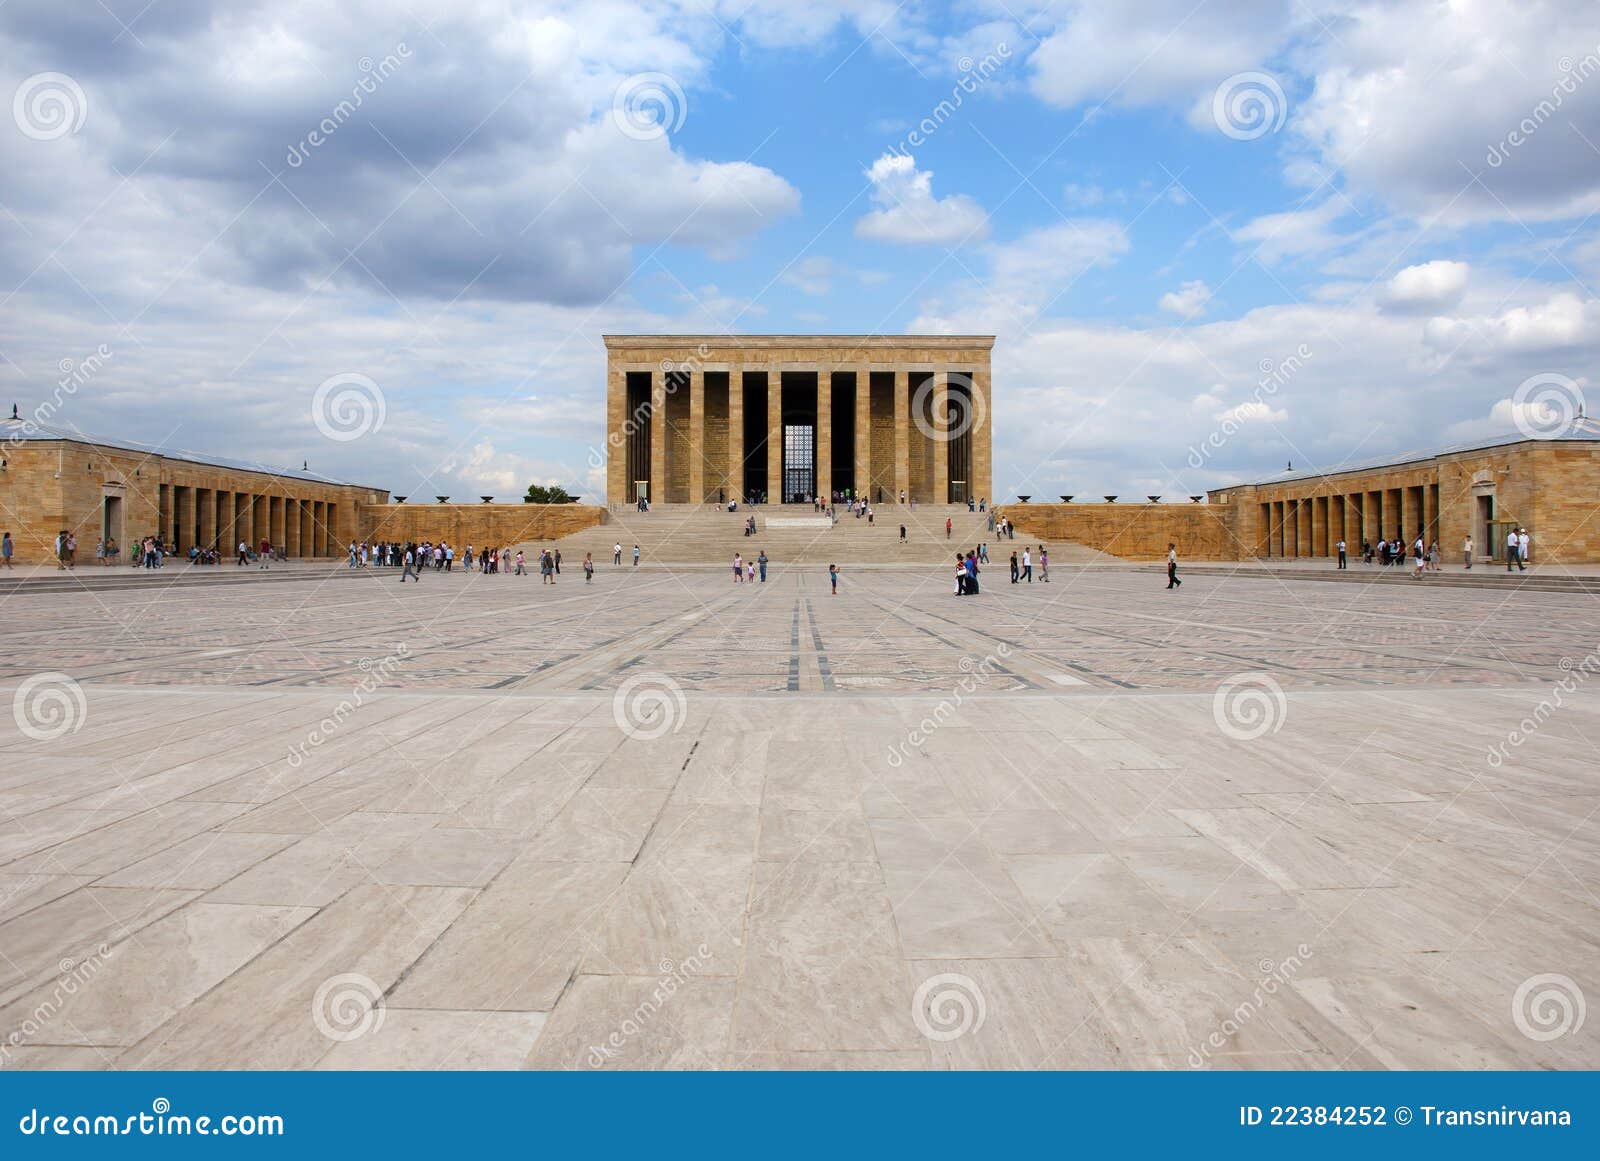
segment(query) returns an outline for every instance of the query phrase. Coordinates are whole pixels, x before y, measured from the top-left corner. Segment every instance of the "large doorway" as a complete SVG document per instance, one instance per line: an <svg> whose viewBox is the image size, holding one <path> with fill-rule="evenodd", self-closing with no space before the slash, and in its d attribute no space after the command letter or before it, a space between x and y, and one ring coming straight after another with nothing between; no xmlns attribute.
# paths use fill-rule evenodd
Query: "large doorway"
<svg viewBox="0 0 1600 1161"><path fill-rule="evenodd" d="M123 539L123 500L122 496L106 495L103 500L103 512L101 538L107 540L115 540L121 546Z"/></svg>
<svg viewBox="0 0 1600 1161"><path fill-rule="evenodd" d="M1497 556L1491 528L1494 520L1494 499L1492 494L1475 495L1473 531L1472 535L1476 554L1493 558Z"/></svg>
<svg viewBox="0 0 1600 1161"><path fill-rule="evenodd" d="M786 424L784 428L784 453L783 457L784 503L803 502L815 493L816 468L816 427L812 424Z"/></svg>

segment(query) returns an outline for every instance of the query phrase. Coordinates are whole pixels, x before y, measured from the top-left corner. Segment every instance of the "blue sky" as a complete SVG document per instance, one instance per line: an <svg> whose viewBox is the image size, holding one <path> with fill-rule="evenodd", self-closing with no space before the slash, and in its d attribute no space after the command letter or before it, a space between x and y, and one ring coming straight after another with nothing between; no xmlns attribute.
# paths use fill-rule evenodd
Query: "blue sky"
<svg viewBox="0 0 1600 1161"><path fill-rule="evenodd" d="M53 393L67 366L95 365L54 419L81 429L322 470L407 494L515 497L536 480L599 496L604 332L993 332L997 492L1187 495L1282 468L1357 459L1535 425L1582 405L1600 343L1600 10L1592 4L1153 0L895 5L881 0L267 4L12 1L0 9L0 84L14 99L0 138L0 376L25 411ZM352 435L317 407L328 380L358 385ZM906 135L927 117L938 125L913 146Z"/></svg>

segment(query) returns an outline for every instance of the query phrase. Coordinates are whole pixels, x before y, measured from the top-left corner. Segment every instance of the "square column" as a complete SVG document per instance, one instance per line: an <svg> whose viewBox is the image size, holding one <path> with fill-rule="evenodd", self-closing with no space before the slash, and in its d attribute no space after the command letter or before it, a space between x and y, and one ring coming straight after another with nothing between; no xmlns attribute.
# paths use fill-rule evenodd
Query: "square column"
<svg viewBox="0 0 1600 1161"><path fill-rule="evenodd" d="M172 543L182 551L193 544L196 536L195 521L195 489L191 486L177 486L175 490L175 535Z"/></svg>
<svg viewBox="0 0 1600 1161"><path fill-rule="evenodd" d="M909 371L896 368L893 372L894 482L897 501L901 493L910 494L909 434Z"/></svg>
<svg viewBox="0 0 1600 1161"><path fill-rule="evenodd" d="M315 556L314 529L314 522L312 518L312 505L310 501L301 501L298 506L298 513L300 524L300 534L299 539L301 556Z"/></svg>
<svg viewBox="0 0 1600 1161"><path fill-rule="evenodd" d="M871 498L871 442L870 399L871 395L870 364L855 368L855 407L853 496Z"/></svg>
<svg viewBox="0 0 1600 1161"><path fill-rule="evenodd" d="M783 456L782 419L782 373L775 366L767 375L768 395L767 425L768 429L767 452L767 498L769 503L780 503L784 502L782 467Z"/></svg>
<svg viewBox="0 0 1600 1161"><path fill-rule="evenodd" d="M950 372L946 370L935 372L933 399L933 423L934 437L932 450L934 462L932 480L933 496L930 502L943 505L949 503L949 454L950 450L949 421L949 388Z"/></svg>
<svg viewBox="0 0 1600 1161"><path fill-rule="evenodd" d="M203 549L211 548L216 539L216 505L215 492L210 489L196 489L197 509L197 525L198 545Z"/></svg>
<svg viewBox="0 0 1600 1161"><path fill-rule="evenodd" d="M650 457L649 503L665 502L666 492L666 454L668 435L666 416L666 390L665 375L653 370L651 374L649 429Z"/></svg>
<svg viewBox="0 0 1600 1161"><path fill-rule="evenodd" d="M832 491L832 399L831 390L832 366L822 365L817 370L815 450L815 478L814 493L826 500L830 499Z"/></svg>
<svg viewBox="0 0 1600 1161"><path fill-rule="evenodd" d="M326 503L322 501L315 501L312 506L313 512L313 547L314 555L321 556L327 555L326 546Z"/></svg>
<svg viewBox="0 0 1600 1161"><path fill-rule="evenodd" d="M608 365L607 376L606 481L606 502L617 504L625 503L627 496L627 473L629 422L627 411L626 371Z"/></svg>
<svg viewBox="0 0 1600 1161"><path fill-rule="evenodd" d="M284 552L292 559L301 555L300 532L300 525L298 509L299 501L292 498L284 498Z"/></svg>
<svg viewBox="0 0 1600 1161"><path fill-rule="evenodd" d="M728 430L727 497L743 502L745 493L744 400L743 368L735 365L729 373L728 404Z"/></svg>
<svg viewBox="0 0 1600 1161"><path fill-rule="evenodd" d="M705 395L704 372L696 366L689 370L689 503L700 504L706 500Z"/></svg>
<svg viewBox="0 0 1600 1161"><path fill-rule="evenodd" d="M992 476L993 468L989 412L990 390L990 373L986 363L983 368L974 371L971 378L972 402L974 417L971 425L970 454L972 480L968 484L970 495L976 499L992 501Z"/></svg>

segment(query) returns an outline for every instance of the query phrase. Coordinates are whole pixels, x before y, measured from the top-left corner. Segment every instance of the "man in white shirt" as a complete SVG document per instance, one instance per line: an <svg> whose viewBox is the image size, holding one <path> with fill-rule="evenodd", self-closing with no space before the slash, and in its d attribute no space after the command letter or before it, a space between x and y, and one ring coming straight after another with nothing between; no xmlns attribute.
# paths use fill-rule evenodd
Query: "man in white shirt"
<svg viewBox="0 0 1600 1161"><path fill-rule="evenodd" d="M1022 575L1030 584L1032 580L1031 555L1028 549L1024 548L1022 555Z"/></svg>
<svg viewBox="0 0 1600 1161"><path fill-rule="evenodd" d="M1347 545L1345 540L1341 538L1337 543L1337 569L1347 569Z"/></svg>
<svg viewBox="0 0 1600 1161"><path fill-rule="evenodd" d="M1182 582L1177 575L1177 556L1175 543L1169 542L1167 557L1168 589L1170 590L1176 587L1181 587ZM1341 542L1341 567L1343 567L1342 560L1342 550L1343 542Z"/></svg>
<svg viewBox="0 0 1600 1161"><path fill-rule="evenodd" d="M1464 562L1466 569L1471 570L1473 561L1473 540L1469 534L1464 543L1463 550Z"/></svg>
<svg viewBox="0 0 1600 1161"><path fill-rule="evenodd" d="M1520 550L1520 543L1515 527L1508 532L1506 543L1507 572L1512 571L1513 565L1520 564L1518 558Z"/></svg>
<svg viewBox="0 0 1600 1161"><path fill-rule="evenodd" d="M1519 568L1525 571L1525 566L1530 554L1530 537L1525 528L1520 528L1518 535L1519 547L1518 558Z"/></svg>
<svg viewBox="0 0 1600 1161"><path fill-rule="evenodd" d="M619 541L614 544L614 565L621 565L622 561L622 547Z"/></svg>

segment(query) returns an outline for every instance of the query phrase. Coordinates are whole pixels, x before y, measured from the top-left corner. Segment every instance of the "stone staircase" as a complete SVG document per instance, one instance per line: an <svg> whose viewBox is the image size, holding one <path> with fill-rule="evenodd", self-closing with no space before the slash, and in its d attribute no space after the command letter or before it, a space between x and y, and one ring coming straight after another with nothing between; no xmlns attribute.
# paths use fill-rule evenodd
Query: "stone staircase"
<svg viewBox="0 0 1600 1161"><path fill-rule="evenodd" d="M630 507L610 509L605 523L551 542L520 545L531 557L539 548L556 547L562 552L564 570L575 568L588 551L600 565L610 565L614 543L622 543L625 564L631 561L633 544L640 545L642 563L727 565L737 551L748 558L765 551L774 564L897 564L934 565L953 560L955 553L987 540L993 567L1003 567L1013 547L1020 552L1023 539L1001 544L987 528L988 514L969 512L964 505L918 505L914 508L887 504L876 509L873 525L842 512L832 528L807 505L767 505L730 512L716 505L658 504L643 515ZM1075 563L1110 559L1088 548L1051 544L1052 562ZM741 533L746 519L753 514L757 521L757 535L748 538ZM899 544L899 525L906 524L907 543ZM947 517L953 526L948 541L944 530Z"/></svg>

